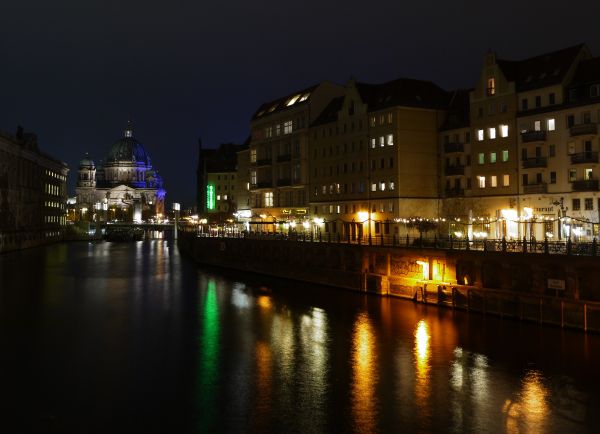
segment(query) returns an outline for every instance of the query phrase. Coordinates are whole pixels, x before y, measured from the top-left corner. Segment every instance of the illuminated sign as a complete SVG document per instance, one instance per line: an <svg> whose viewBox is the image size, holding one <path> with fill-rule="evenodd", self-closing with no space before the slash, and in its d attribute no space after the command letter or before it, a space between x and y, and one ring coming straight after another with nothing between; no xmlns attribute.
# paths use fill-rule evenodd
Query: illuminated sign
<svg viewBox="0 0 600 434"><path fill-rule="evenodd" d="M207 185L206 208L209 210L214 210L215 208L215 190L214 185L210 184Z"/></svg>

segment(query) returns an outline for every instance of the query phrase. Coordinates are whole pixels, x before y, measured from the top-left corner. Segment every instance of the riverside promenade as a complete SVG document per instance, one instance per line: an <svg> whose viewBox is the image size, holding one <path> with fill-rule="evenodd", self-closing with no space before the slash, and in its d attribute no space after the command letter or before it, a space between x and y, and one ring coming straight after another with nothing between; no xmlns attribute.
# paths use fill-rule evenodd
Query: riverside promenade
<svg viewBox="0 0 600 434"><path fill-rule="evenodd" d="M179 249L200 264L221 267L387 296L401 297L418 302L483 313L588 331L600 332L600 267L596 243L549 242L492 240L485 241L404 239L400 240L377 238L351 241L333 237L309 237L257 234L243 234L210 236L183 229L179 241Z"/></svg>

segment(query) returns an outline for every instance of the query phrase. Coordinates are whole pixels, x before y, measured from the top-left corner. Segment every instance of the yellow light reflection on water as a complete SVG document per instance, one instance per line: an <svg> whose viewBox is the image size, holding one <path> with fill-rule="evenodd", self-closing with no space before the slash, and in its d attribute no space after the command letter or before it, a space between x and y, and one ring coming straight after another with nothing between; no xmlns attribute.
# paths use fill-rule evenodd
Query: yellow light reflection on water
<svg viewBox="0 0 600 434"><path fill-rule="evenodd" d="M255 351L256 363L256 386L257 394L253 414L253 427L256 432L266 432L271 415L272 401L272 354L269 345L264 342L260 341L256 343Z"/></svg>
<svg viewBox="0 0 600 434"><path fill-rule="evenodd" d="M377 382L376 357L374 343L374 333L367 314L359 314L355 323L352 338L353 347L352 356L353 377L352 398L352 408L355 426L358 432L374 432L377 419L377 401L375 395L375 387Z"/></svg>
<svg viewBox="0 0 600 434"><path fill-rule="evenodd" d="M518 399L515 401L508 399L504 402L503 411L505 415L507 432L512 433L526 432L539 433L545 432L545 423L549 413L548 402L547 404L548 391L546 387L543 383L543 378L540 371L532 370L527 372L522 381L522 387Z"/></svg>
<svg viewBox="0 0 600 434"><path fill-rule="evenodd" d="M257 299L257 305L263 309L268 310L272 307L272 303L270 297L266 295L260 295Z"/></svg>
<svg viewBox="0 0 600 434"><path fill-rule="evenodd" d="M415 329L414 336L415 338L414 351L416 370L415 396L417 407L420 413L424 415L428 413L428 401L431 387L429 375L430 367L429 359L430 357L430 332L427 324L424 320L420 320Z"/></svg>

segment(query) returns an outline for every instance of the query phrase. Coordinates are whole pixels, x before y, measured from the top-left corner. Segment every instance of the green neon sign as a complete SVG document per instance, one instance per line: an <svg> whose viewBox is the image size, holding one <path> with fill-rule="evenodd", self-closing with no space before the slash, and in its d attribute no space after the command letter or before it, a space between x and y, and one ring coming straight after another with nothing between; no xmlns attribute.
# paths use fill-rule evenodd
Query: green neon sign
<svg viewBox="0 0 600 434"><path fill-rule="evenodd" d="M206 206L208 210L214 210L215 208L215 190L214 185L208 183L207 188Z"/></svg>

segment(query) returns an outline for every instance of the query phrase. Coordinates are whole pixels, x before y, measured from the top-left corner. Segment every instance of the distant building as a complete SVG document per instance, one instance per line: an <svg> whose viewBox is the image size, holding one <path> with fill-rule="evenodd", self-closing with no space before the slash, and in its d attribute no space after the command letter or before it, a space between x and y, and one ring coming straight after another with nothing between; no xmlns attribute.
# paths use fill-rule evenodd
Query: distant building
<svg viewBox="0 0 600 434"><path fill-rule="evenodd" d="M77 199L77 211L83 220L103 220L138 221L164 217L165 212L164 203L166 193L164 189L162 178L152 164L150 157L141 143L134 138L131 124L129 122L122 138L114 143L106 159L98 165L87 156L80 162L79 167L76 191Z"/></svg>
<svg viewBox="0 0 600 434"><path fill-rule="evenodd" d="M20 126L15 136L0 131L0 252L38 245L53 240L61 239L66 221L65 217L67 165L41 152L38 147L37 137L33 134L24 132Z"/></svg>

